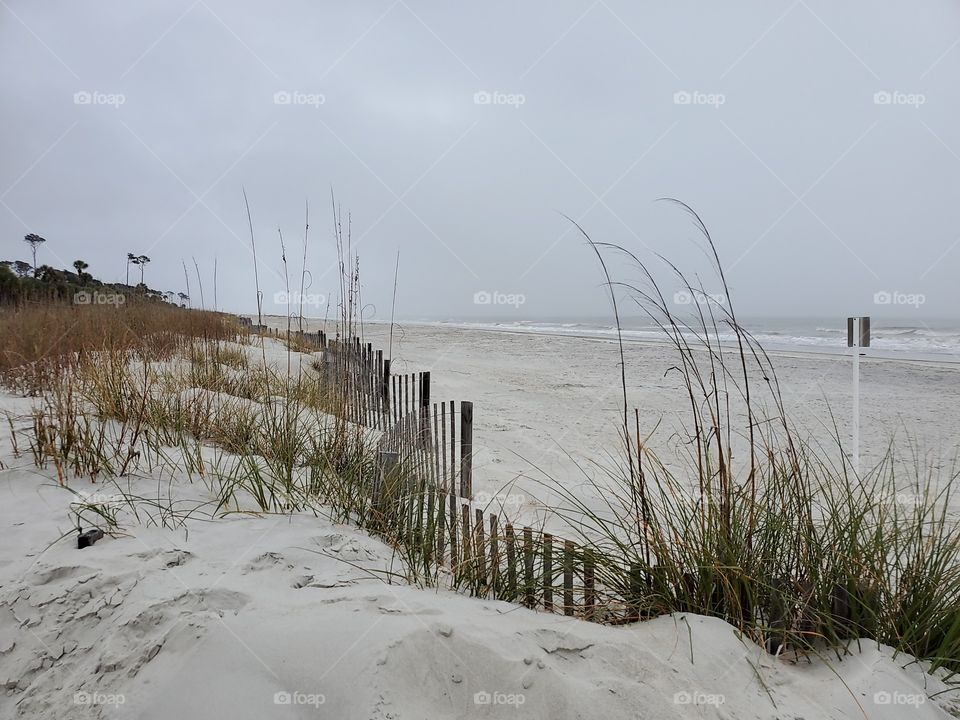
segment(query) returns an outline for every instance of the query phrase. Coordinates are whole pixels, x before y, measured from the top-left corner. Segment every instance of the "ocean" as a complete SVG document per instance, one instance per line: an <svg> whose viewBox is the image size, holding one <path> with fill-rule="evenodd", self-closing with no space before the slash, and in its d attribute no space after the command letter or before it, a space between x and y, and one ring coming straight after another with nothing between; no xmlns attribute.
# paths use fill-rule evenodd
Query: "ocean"
<svg viewBox="0 0 960 720"><path fill-rule="evenodd" d="M863 351L865 355L895 359L960 362L960 320L943 320L909 321L872 317L871 347ZM742 318L741 323L767 350L831 354L850 353L846 345L846 318L758 318ZM401 324L455 327L483 330L592 338L615 338L618 330L609 318L545 318L521 319L502 317L498 318L457 318L435 319L421 318L397 321ZM621 323L624 340L635 342L656 342L665 340L664 332L647 318L624 318ZM733 333L721 326L718 336L722 344L736 340Z"/></svg>

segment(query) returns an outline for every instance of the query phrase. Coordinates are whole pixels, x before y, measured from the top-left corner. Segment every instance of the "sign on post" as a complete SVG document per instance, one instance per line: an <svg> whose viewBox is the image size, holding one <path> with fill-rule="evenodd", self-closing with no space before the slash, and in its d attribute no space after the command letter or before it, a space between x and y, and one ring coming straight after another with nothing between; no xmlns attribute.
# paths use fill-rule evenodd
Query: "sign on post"
<svg viewBox="0 0 960 720"><path fill-rule="evenodd" d="M863 316L861 317L847 317L847 344L848 348L857 347L870 347L870 316Z"/></svg>
<svg viewBox="0 0 960 720"><path fill-rule="evenodd" d="M854 471L859 476L860 468L860 447L859 374L860 348L870 347L870 316L865 316L847 318L847 346L852 349L853 357L853 386L852 463Z"/></svg>

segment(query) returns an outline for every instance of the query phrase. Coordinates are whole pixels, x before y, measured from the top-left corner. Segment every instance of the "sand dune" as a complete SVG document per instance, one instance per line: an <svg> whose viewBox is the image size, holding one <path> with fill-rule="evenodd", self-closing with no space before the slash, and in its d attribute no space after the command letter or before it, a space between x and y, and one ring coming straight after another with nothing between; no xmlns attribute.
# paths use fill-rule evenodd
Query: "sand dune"
<svg viewBox="0 0 960 720"><path fill-rule="evenodd" d="M310 516L233 517L190 525L189 532L133 527L127 537L105 538L86 550L77 550L66 521L69 493L11 456L7 446L1 458L9 468L0 473L0 525L4 530L0 600L0 717L49 718L357 718L693 718L941 718L951 706L948 694L927 699L945 687L906 658L866 643L841 662L771 657L719 620L681 614L630 627L610 628L492 601L473 600L448 592L384 583L382 572L391 568L391 550L362 533Z"/></svg>

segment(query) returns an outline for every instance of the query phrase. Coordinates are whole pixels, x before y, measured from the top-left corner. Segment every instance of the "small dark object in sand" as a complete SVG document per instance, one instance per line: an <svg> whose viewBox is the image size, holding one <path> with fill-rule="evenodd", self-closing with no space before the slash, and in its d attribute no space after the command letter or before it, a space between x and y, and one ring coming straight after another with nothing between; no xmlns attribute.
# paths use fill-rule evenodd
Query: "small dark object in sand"
<svg viewBox="0 0 960 720"><path fill-rule="evenodd" d="M78 536L78 549L82 549L86 547L91 546L97 541L103 538L104 534L102 530L94 528L85 532L81 532Z"/></svg>

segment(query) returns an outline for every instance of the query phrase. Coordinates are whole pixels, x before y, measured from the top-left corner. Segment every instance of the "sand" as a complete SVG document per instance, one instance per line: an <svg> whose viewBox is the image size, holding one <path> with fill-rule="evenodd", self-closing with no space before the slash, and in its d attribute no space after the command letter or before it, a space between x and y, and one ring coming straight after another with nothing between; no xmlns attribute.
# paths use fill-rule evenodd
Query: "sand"
<svg viewBox="0 0 960 720"><path fill-rule="evenodd" d="M5 447L0 475L0 522L5 540L0 551L0 717L7 718L296 718L615 718L943 718L952 696L927 699L944 687L904 656L892 660L890 650L866 643L841 662L770 657L719 620L678 614L633 627L611 628L446 592L385 583L383 573L391 569L391 550L366 535L313 516L273 517L236 516L192 525L188 532L133 526L126 537L106 538L81 551L76 547L67 522L68 492Z"/></svg>
<svg viewBox="0 0 960 720"><path fill-rule="evenodd" d="M470 599L445 590L413 588L402 581L403 570L388 546L356 530L304 512L288 516L239 514L169 529L125 518L123 534L78 551L68 512L73 495L58 485L54 469L37 470L28 453L15 454L7 432L0 432L0 683L0 718L357 718L829 718L943 718L960 711L960 695L923 670L922 664L871 643L854 644L845 659L771 657L719 620L681 613L630 627L610 628L495 601ZM413 369L432 368L437 397L473 399L478 405L479 482L492 489L552 439L586 457L607 447L617 398L601 396L616 368L610 345L446 330L408 331L394 354ZM146 496L204 500L205 487L182 476L157 478L146 475L129 478L131 490ZM630 367L647 371L648 413L656 400L672 397L670 383L653 379L658 349L637 350ZM928 373L949 371L897 367L890 371L902 380L896 391L910 397L929 382ZM33 400L0 394L0 413L26 429ZM112 486L71 479L72 489L109 494ZM816 372L818 360L794 359L799 372ZM936 414L921 401L911 411L932 422ZM949 404L947 396L931 392L923 398ZM545 459L564 472L563 455Z"/></svg>

